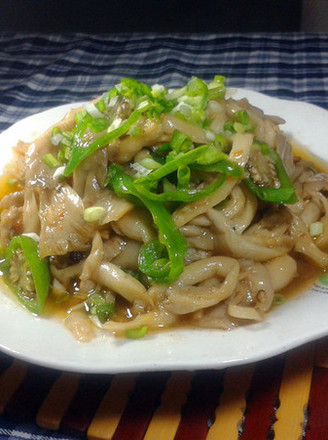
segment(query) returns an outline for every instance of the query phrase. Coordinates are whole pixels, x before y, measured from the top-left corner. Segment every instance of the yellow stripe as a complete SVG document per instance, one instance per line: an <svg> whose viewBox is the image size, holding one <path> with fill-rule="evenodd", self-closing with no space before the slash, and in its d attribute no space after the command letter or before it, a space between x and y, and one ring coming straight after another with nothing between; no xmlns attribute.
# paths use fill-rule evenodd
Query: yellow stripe
<svg viewBox="0 0 328 440"><path fill-rule="evenodd" d="M279 395L280 406L276 412L276 416L277 420L273 427L275 435L275 440L297 440L302 437L304 421L304 411L308 402L311 385L313 367L314 353L314 346L310 345L301 349L297 349L288 354L286 359Z"/></svg>
<svg viewBox="0 0 328 440"><path fill-rule="evenodd" d="M238 440L238 428L242 420L246 406L246 397L251 381L253 375L254 367L252 364L244 367L238 367L227 370L224 380L224 388L217 408L215 414L215 421L210 429L206 440L216 440L220 439L229 440Z"/></svg>
<svg viewBox="0 0 328 440"><path fill-rule="evenodd" d="M58 429L67 409L78 390L80 375L77 374L63 373L56 381L51 388L48 394L42 404L36 416L36 421L39 426L46 429L56 430Z"/></svg>
<svg viewBox="0 0 328 440"><path fill-rule="evenodd" d="M124 375L122 376L116 376L113 378L109 389L105 395L87 431L87 437L91 440L110 440L114 434L126 406L128 402L129 396L135 384L135 375Z"/></svg>
<svg viewBox="0 0 328 440"><path fill-rule="evenodd" d="M27 369L26 365L20 362L15 360L7 370L1 375L0 380L0 415L4 412L6 406L21 384L25 378Z"/></svg>
<svg viewBox="0 0 328 440"><path fill-rule="evenodd" d="M184 373L177 372L172 374L167 383L166 388L162 396L161 403L155 412L149 425L147 431L143 440L170 440L174 439L178 427L181 419L181 409L187 398L187 393L190 388L190 384L193 373L184 372Z"/></svg>

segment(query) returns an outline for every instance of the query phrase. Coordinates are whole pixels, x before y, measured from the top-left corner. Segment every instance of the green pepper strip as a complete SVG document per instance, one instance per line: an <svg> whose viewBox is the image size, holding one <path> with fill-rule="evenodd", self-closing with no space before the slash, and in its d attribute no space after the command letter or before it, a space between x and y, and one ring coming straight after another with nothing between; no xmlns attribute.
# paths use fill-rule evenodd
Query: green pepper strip
<svg viewBox="0 0 328 440"><path fill-rule="evenodd" d="M175 191L170 191L159 194L151 191L150 188L156 186L160 179L183 167L201 160L206 159L206 153L213 147L208 145L203 145L187 152L187 153L177 155L176 157L146 176L141 177L135 180L134 184L139 193L151 200L164 202L167 201L171 201L190 202L195 200L200 197L208 195L222 185L225 179L225 175L221 175L205 188L200 190L194 189L181 188ZM223 152L222 157L227 157Z"/></svg>
<svg viewBox="0 0 328 440"><path fill-rule="evenodd" d="M137 121L145 109L137 110L133 111L124 124L101 137L95 140L86 146L73 145L71 157L68 163L65 168L63 175L67 178L80 164L80 163L90 156L96 151L102 148L114 140L118 138L127 132Z"/></svg>
<svg viewBox="0 0 328 440"><path fill-rule="evenodd" d="M156 170L146 176L141 177L136 180L136 184L152 184L157 183L160 179L177 170L181 166L188 165L202 159L206 154L211 147L210 145L203 145L185 153L181 153ZM222 159L227 156L222 152Z"/></svg>
<svg viewBox="0 0 328 440"><path fill-rule="evenodd" d="M169 212L161 202L150 200L139 193L138 189L136 188L134 179L123 171L122 167L116 164L112 164L109 168L107 181L109 185L119 197L126 197L133 196L142 202L152 215L154 223L157 226L159 234L159 242L165 246L168 256L168 261L165 257L157 260L157 272L158 278L154 277L153 282L170 283L182 273L184 265L183 260L187 247L185 238L176 226ZM147 264L144 264L143 270L148 276L147 269ZM156 255L158 258L158 251Z"/></svg>
<svg viewBox="0 0 328 440"><path fill-rule="evenodd" d="M258 143L261 150L262 154L267 155L274 161L275 166L277 174L280 184L280 188L271 188L261 187L256 184L252 179L248 178L245 180L251 190L262 200L268 202L278 203L293 204L297 202L297 198L294 186L292 184L281 159L277 152L264 143Z"/></svg>
<svg viewBox="0 0 328 440"><path fill-rule="evenodd" d="M225 180L226 175L221 175L205 188L197 190L198 189L178 189L175 191L168 191L161 193L155 193L147 189L144 185L135 183L135 186L139 193L151 200L164 202L171 201L187 202L191 202L201 197L207 196L213 192L223 184Z"/></svg>
<svg viewBox="0 0 328 440"><path fill-rule="evenodd" d="M160 243L158 239L154 239L144 244L141 248L139 252L138 261L138 266L140 270L148 275L152 279L161 278L165 277L169 274L170 268L170 263L167 258L163 258L162 256L165 250L165 246Z"/></svg>
<svg viewBox="0 0 328 440"><path fill-rule="evenodd" d="M25 306L30 311L38 315L42 313L48 294L50 283L50 278L47 261L40 259L37 242L30 237L22 235L13 237L6 252L5 260L2 267L5 281L18 298ZM33 298L29 297L22 287L20 285L12 284L10 277L10 272L11 262L16 252L22 252L24 256L25 261L33 279L35 290Z"/></svg>
<svg viewBox="0 0 328 440"><path fill-rule="evenodd" d="M245 174L245 172L244 168L233 162L226 159L224 159L210 165L191 164L191 168L193 169L206 172L217 172L234 177L239 178L243 178Z"/></svg>

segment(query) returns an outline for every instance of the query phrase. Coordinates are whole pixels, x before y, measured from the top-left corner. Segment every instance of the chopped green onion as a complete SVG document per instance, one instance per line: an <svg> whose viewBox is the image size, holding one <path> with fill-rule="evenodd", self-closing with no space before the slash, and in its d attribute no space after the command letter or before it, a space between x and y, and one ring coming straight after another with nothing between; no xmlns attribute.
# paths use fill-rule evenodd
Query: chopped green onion
<svg viewBox="0 0 328 440"><path fill-rule="evenodd" d="M146 97L142 97L142 99L138 102L136 106L136 110L140 110L145 111L149 109L151 105L151 104L148 98Z"/></svg>
<svg viewBox="0 0 328 440"><path fill-rule="evenodd" d="M225 76L216 75L213 81L208 85L209 95L209 99L221 99L225 96L225 92L226 90L224 84L225 80Z"/></svg>
<svg viewBox="0 0 328 440"><path fill-rule="evenodd" d="M320 279L320 281L323 285L328 286L328 273L324 273Z"/></svg>
<svg viewBox="0 0 328 440"><path fill-rule="evenodd" d="M64 175L65 166L61 166L57 168L56 169L54 173L53 176L54 179L59 179L63 177Z"/></svg>
<svg viewBox="0 0 328 440"><path fill-rule="evenodd" d="M198 165L211 165L222 160L227 158L227 155L221 151L222 150L218 148L211 144L197 160Z"/></svg>
<svg viewBox="0 0 328 440"><path fill-rule="evenodd" d="M174 150L178 155L180 152L186 152L190 150L192 146L192 141L189 136L183 133L176 129L173 133L171 140L169 144L169 145L173 151Z"/></svg>
<svg viewBox="0 0 328 440"><path fill-rule="evenodd" d="M246 110L242 110L237 112L236 112L235 116L236 120L238 120L241 124L245 125L249 125L250 121L250 118Z"/></svg>
<svg viewBox="0 0 328 440"><path fill-rule="evenodd" d="M103 113L105 112L106 108L106 104L104 100L102 98L96 105L95 103L96 108L100 111L102 115L101 117L103 117Z"/></svg>
<svg viewBox="0 0 328 440"><path fill-rule="evenodd" d="M140 137L142 134L142 128L137 125L133 125L129 130L127 134L132 137Z"/></svg>
<svg viewBox="0 0 328 440"><path fill-rule="evenodd" d="M7 180L6 183L8 186L13 186L17 184L18 182L18 180L14 178L11 178Z"/></svg>
<svg viewBox="0 0 328 440"><path fill-rule="evenodd" d="M46 153L42 158L43 162L50 168L53 169L59 167L61 164L56 158L53 154L49 153Z"/></svg>
<svg viewBox="0 0 328 440"><path fill-rule="evenodd" d="M148 326L146 325L144 325L138 328L126 330L125 334L126 338L131 339L139 339L145 336L148 330Z"/></svg>
<svg viewBox="0 0 328 440"><path fill-rule="evenodd" d="M273 297L273 301L272 305L275 306L279 306L285 303L286 300L284 295L282 294L275 293Z"/></svg>
<svg viewBox="0 0 328 440"><path fill-rule="evenodd" d="M115 312L115 300L111 293L108 292L107 294L95 292L89 295L85 303L89 311L92 316L97 316L100 322L103 323L111 319Z"/></svg>
<svg viewBox="0 0 328 440"><path fill-rule="evenodd" d="M173 113L177 116L181 116L186 119L187 119L191 116L193 108L192 106L184 102L180 102L172 109L172 113Z"/></svg>
<svg viewBox="0 0 328 440"><path fill-rule="evenodd" d="M226 139L224 135L222 134L217 134L213 142L213 143L216 147L221 148L222 152L225 149L226 145Z"/></svg>
<svg viewBox="0 0 328 440"><path fill-rule="evenodd" d="M148 168L145 167L138 162L137 162L130 164L130 167L137 173L133 176L136 177L142 177L148 175L152 170Z"/></svg>
<svg viewBox="0 0 328 440"><path fill-rule="evenodd" d="M85 221L89 222L93 222L101 220L105 215L106 211L104 207L98 206L91 206L93 207L86 208L84 211L83 217Z"/></svg>
<svg viewBox="0 0 328 440"><path fill-rule="evenodd" d="M92 103L88 103L85 107L85 111L86 109L87 113L89 113L92 118L103 118L104 116L102 112Z"/></svg>
<svg viewBox="0 0 328 440"><path fill-rule="evenodd" d="M166 91L165 87L163 85L155 84L151 87L151 93L154 98L156 98L160 97L162 93Z"/></svg>
<svg viewBox="0 0 328 440"><path fill-rule="evenodd" d="M309 233L310 231L310 236L313 237L320 235L323 233L323 223L319 221L318 221L310 224Z"/></svg>
<svg viewBox="0 0 328 440"><path fill-rule="evenodd" d="M105 304L100 304L95 307L95 313L101 323L105 323L105 322L110 320L114 314L115 312L115 308L113 304L107 303L103 303Z"/></svg>
<svg viewBox="0 0 328 440"><path fill-rule="evenodd" d="M53 132L50 138L51 143L55 146L57 146L61 143L63 139L63 135L58 127L55 127L53 130Z"/></svg>
<svg viewBox="0 0 328 440"><path fill-rule="evenodd" d="M154 170L160 168L162 165L158 162L154 160L151 156L147 156L139 160L139 164L149 170Z"/></svg>
<svg viewBox="0 0 328 440"><path fill-rule="evenodd" d="M224 129L226 131L233 133L244 133L250 131L254 131L255 127L251 125L250 120L250 118L246 110L241 110L235 113L234 112L232 119L225 124Z"/></svg>
<svg viewBox="0 0 328 440"><path fill-rule="evenodd" d="M80 124L83 119L84 119L87 114L86 110L82 110L82 111L75 114L75 118L76 124Z"/></svg>

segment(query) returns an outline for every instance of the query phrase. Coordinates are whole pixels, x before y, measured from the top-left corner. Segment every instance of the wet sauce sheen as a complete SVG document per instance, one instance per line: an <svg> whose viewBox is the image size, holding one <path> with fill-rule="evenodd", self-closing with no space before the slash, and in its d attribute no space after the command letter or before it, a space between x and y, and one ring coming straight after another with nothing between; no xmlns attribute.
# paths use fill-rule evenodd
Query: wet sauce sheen
<svg viewBox="0 0 328 440"><path fill-rule="evenodd" d="M327 271L319 268L307 260L300 254L294 254L293 257L296 260L298 269L298 276L285 288L278 292L284 295L287 300L299 294L312 286L311 285L323 275ZM59 300L52 295L49 295L44 311L44 317L48 318L52 317L64 320L69 310L73 307L78 305L81 301L78 290L70 295L66 300ZM318 171L328 173L328 164L323 162L320 158L314 157L307 151L292 143L294 155L306 160L311 161ZM8 176L0 176L0 199L10 193L21 189L16 184L11 182L8 185ZM120 321L128 321L129 317L126 312L128 308L125 300L118 299L117 310L114 318ZM178 326L183 327L190 326L194 327L195 322L191 323L190 319L186 316L182 316L179 320ZM13 294L5 284L0 275L0 290L13 297ZM13 299L18 302L17 298Z"/></svg>
<svg viewBox="0 0 328 440"><path fill-rule="evenodd" d="M323 274L327 272L327 269L322 269L316 266L302 256L302 254L294 254L293 257L297 262L298 276L286 287L279 292L284 295L287 300L303 292L311 287L315 281L317 281ZM328 163L313 155L308 151L301 147L296 142L291 142L294 157L299 157L304 160L312 162L314 166L319 172L328 173Z"/></svg>

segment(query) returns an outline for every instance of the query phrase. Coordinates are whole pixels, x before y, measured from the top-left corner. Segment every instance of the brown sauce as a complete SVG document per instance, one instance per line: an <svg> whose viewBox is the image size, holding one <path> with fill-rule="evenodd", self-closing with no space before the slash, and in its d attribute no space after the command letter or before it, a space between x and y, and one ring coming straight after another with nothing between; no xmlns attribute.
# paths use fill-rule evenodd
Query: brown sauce
<svg viewBox="0 0 328 440"><path fill-rule="evenodd" d="M307 260L301 255L298 254L293 256L296 261L297 265L297 277L287 286L277 293L283 294L286 300L290 299L298 295L306 290L312 286L314 282L318 280L322 276L325 271Z"/></svg>
<svg viewBox="0 0 328 440"><path fill-rule="evenodd" d="M293 257L297 263L298 275L291 283L279 292L284 295L287 300L294 297L311 287L327 270L319 267L313 264L302 255L300 254L294 254ZM328 163L326 163L317 157L313 156L310 152L304 149L294 142L291 142L294 156L313 163L314 167L320 172L328 173Z"/></svg>
<svg viewBox="0 0 328 440"><path fill-rule="evenodd" d="M308 288L323 275L327 271L319 268L306 259L300 254L292 255L297 262L298 272L298 276L286 287L279 292L284 295L287 300L296 296ZM55 317L64 320L70 310L82 302L77 290L66 297L58 298L51 294L48 297L44 312L44 317ZM293 144L294 156L298 156L305 160L311 161L320 172L327 172L328 168L328 164L325 164L320 160L298 146ZM0 176L0 200L6 195L11 193L20 189L12 178L7 176ZM120 321L129 321L129 309L125 300L118 298L117 310L114 318ZM179 322L179 327L190 327L192 324L188 316L182 316ZM0 289L13 296L13 295L0 277Z"/></svg>

